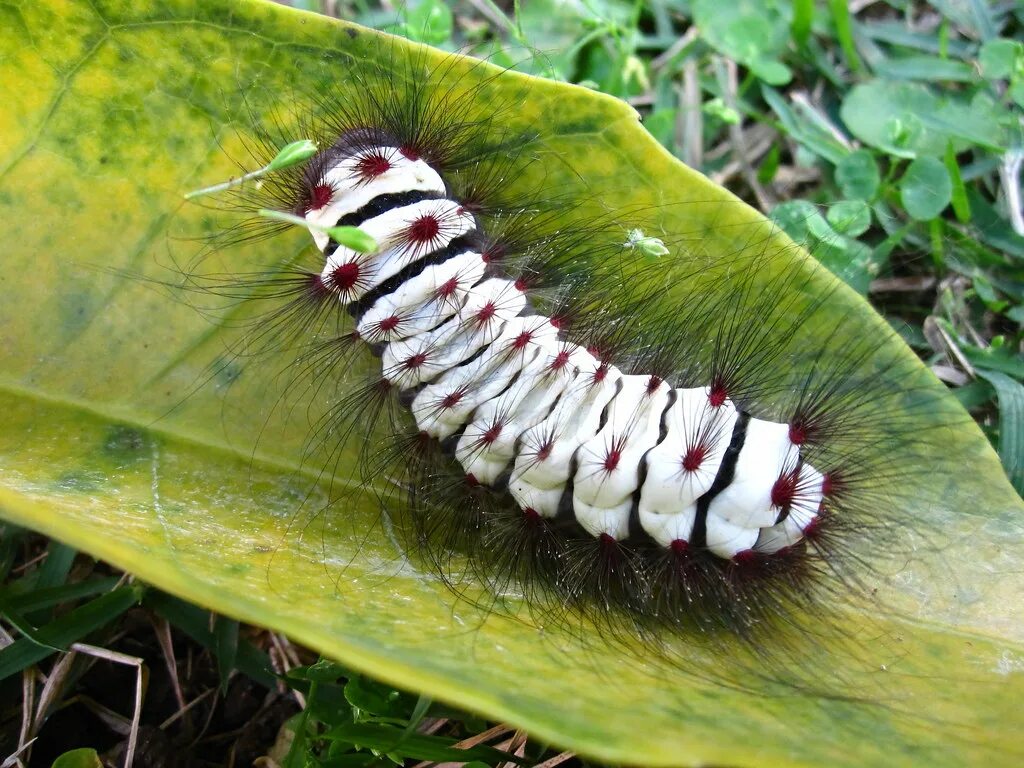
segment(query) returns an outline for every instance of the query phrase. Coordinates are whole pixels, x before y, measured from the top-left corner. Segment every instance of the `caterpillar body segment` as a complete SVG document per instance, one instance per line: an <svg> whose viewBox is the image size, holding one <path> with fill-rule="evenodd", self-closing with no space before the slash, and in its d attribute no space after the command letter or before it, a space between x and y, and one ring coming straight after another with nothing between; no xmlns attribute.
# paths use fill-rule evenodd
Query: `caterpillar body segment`
<svg viewBox="0 0 1024 768"><path fill-rule="evenodd" d="M572 340L558 319L533 311L527 284L500 274L473 243L480 223L465 203L452 197L436 168L394 146L374 146L363 140L351 146L340 140L321 161L321 173L306 214L313 238L325 256L321 283L357 316L358 337L380 346L384 379L406 392L418 430L445 442L472 482L507 490L526 516L555 520L567 514L592 538L618 542L641 537L667 550L680 551L695 547L725 561L789 551L814 526L827 502L828 478L808 463L790 425L756 418L742 411L720 386L684 387L648 372L627 373ZM359 225L378 241L377 251L364 255L330 243L322 234L322 226Z"/></svg>

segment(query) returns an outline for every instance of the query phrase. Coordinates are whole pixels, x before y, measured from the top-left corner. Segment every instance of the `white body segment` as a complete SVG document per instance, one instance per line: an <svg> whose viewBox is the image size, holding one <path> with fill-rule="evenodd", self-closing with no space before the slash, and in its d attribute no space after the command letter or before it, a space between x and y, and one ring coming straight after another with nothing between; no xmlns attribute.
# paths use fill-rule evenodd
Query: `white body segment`
<svg viewBox="0 0 1024 768"><path fill-rule="evenodd" d="M646 533L663 546L669 547L676 541L689 543L695 519L697 499L711 488L731 439L738 415L734 405L728 400L716 407L709 401L710 389L706 388L675 389L675 399L665 416L666 436L647 456L646 465L647 471L638 506L639 522Z"/></svg>
<svg viewBox="0 0 1024 768"><path fill-rule="evenodd" d="M359 165L364 156L346 157L324 173L323 182L332 189L331 199L326 206L307 212L306 219L319 227L331 227L342 217L356 212L379 196L414 191L443 195L446 190L444 182L433 168L420 160L409 160L396 147L382 147L378 151L388 158L391 168L383 173L376 176L369 183L360 183ZM329 243L329 236L320 229L311 228L310 232L318 248L323 251Z"/></svg>
<svg viewBox="0 0 1024 768"><path fill-rule="evenodd" d="M592 536L621 540L629 536L634 515L645 535L664 548L697 544L723 560L751 551L769 556L800 542L820 513L828 482L820 472L801 460L800 447L790 442L789 425L742 416L732 402L704 387L678 389L646 373L627 375L562 337L557 325L546 316L525 314L528 299L516 282L493 275L480 252L448 248L452 242L476 229L476 220L459 202L441 197L390 208L358 224L380 244L376 253L361 254L339 246L327 259L322 280L331 289L331 275L342 266L358 265L358 285L333 287L343 302L353 302L400 273L411 275L372 303L358 319L357 332L366 342L382 342L383 377L411 395L411 413L419 430L439 440L453 439L455 459L480 484L496 486L507 476L508 492L530 517L556 518L567 499L578 526ZM367 173L358 154L339 161L323 175L333 190L329 204L306 215L312 224L328 227L383 195L417 192L446 195L441 177L422 161L408 159L395 148L383 147L374 173ZM310 230L319 247L327 248L327 238L317 229ZM694 542L694 531L704 531L703 541Z"/></svg>
<svg viewBox="0 0 1024 768"><path fill-rule="evenodd" d="M557 514L559 501L568 484L574 458L579 447L597 432L604 409L615 395L621 374L616 368L609 368L604 376L595 381L596 371L580 371L569 390L564 392L550 415L525 433L509 486L511 493L525 507L533 508L540 516L553 517Z"/></svg>
<svg viewBox="0 0 1024 768"><path fill-rule="evenodd" d="M513 283L504 279L493 278L471 288L466 301L457 314L435 329L423 334L390 343L383 349L382 360L385 377L404 389L432 380L438 375L457 366L497 339L506 320L516 316L525 308L526 299ZM412 367L409 362L422 355L423 361Z"/></svg>
<svg viewBox="0 0 1024 768"><path fill-rule="evenodd" d="M340 245L327 259L323 273L324 282L329 282L334 271L343 265L358 264L361 274L360 284L348 292L349 300L356 300L408 266L429 254L446 248L451 241L467 233L475 227L475 220L457 203L447 200L426 200L406 206L391 209L362 223L359 227L375 239L379 248L371 254L361 253ZM436 235L428 241L408 242L406 233L423 218L439 220L440 224Z"/></svg>
<svg viewBox="0 0 1024 768"><path fill-rule="evenodd" d="M633 493L639 485L639 473L644 455L658 443L662 415L668 405L671 388L664 382L654 380L649 376L628 375L621 378L620 390L610 403L605 424L595 436L587 440L579 449L573 487L573 503L576 517L585 530L596 536L606 534L616 539L625 539L628 535Z"/></svg>
<svg viewBox="0 0 1024 768"><path fill-rule="evenodd" d="M470 290L482 277L486 266L479 253L469 251L441 263L428 266L422 272L400 286L397 290L378 299L361 317L357 329L361 338L374 341L388 341L407 338L431 330L454 314L463 305ZM393 318L399 319L391 330L381 329L381 324Z"/></svg>
<svg viewBox="0 0 1024 768"><path fill-rule="evenodd" d="M715 516L740 527L756 529L774 525L780 511L772 502L772 488L782 474L795 468L799 458L799 450L790 442L788 425L751 418L747 425L744 447L736 463L732 482L711 501L708 512L709 517Z"/></svg>
<svg viewBox="0 0 1024 768"><path fill-rule="evenodd" d="M456 432L471 416L480 405L495 398L505 390L515 376L532 365L540 365L538 358L542 350L536 342L528 341L521 347L516 346L518 338L537 324L536 319L519 316L506 321L499 336L477 357L466 364L450 369L434 383L426 386L418 393L412 404L412 412L421 430L442 439ZM546 322L540 325L553 330Z"/></svg>
<svg viewBox="0 0 1024 768"><path fill-rule="evenodd" d="M767 554L773 554L784 548L792 547L804 538L806 529L817 519L825 494L825 478L820 472L805 462L800 468L794 497L784 520L772 526L761 529L754 550Z"/></svg>

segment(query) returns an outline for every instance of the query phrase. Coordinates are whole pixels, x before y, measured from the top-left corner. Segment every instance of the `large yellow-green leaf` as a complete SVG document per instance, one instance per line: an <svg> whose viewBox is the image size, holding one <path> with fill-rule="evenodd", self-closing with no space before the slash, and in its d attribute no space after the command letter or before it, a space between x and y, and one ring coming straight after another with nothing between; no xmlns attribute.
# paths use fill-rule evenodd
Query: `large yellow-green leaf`
<svg viewBox="0 0 1024 768"><path fill-rule="evenodd" d="M747 675L728 686L729 668L710 680L671 666L640 663L629 654L552 626L539 631L524 613L516 621L456 600L436 578L397 551L370 493L357 488L328 514L317 514L328 492L299 460L308 425L273 408L274 361L241 361L206 382L207 366L225 352L232 330L109 268L154 274L153 265L191 259L198 247L188 240L213 225L202 208L182 205L181 192L231 174L218 142L237 147L229 126L242 111L238 88L260 83L249 102L260 113L298 80L321 84L382 55L403 61L404 45L385 46L375 34L266 3L216 0L2 0L0 15L0 514L90 551L169 591L238 618L273 627L362 671L518 725L562 745L605 760L638 764L987 765L1020 761L1024 664L1022 509L984 438L949 397L937 401L918 427L951 424L931 456L946 475L918 478L921 500L898 512L934 535L914 541L904 564L871 578L889 610L876 616L852 613L839 626L855 639L856 652L806 644L793 664L847 681L867 698L814 696ZM684 203L665 212L664 226L696 237L705 256L759 251L765 230L755 213L667 156L643 130L627 105L578 89L506 74L488 85L475 109L527 87L528 100L508 118L511 128L546 127L541 150L566 162L544 164L569 192L609 207ZM224 252L219 267L237 272L280 260L303 245L297 234ZM885 325L851 291L839 290L827 311L885 339ZM693 670L719 664L726 649L693 651ZM833 279L808 260L809 287L828 287ZM451 72L470 83L488 72L458 62ZM919 367L907 384L938 388Z"/></svg>

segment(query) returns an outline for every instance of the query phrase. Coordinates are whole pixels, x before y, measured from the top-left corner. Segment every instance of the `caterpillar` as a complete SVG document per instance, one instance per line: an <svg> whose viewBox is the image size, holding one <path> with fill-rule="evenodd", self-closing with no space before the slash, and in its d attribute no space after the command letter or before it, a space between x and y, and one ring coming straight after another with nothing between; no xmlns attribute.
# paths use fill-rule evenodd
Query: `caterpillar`
<svg viewBox="0 0 1024 768"><path fill-rule="evenodd" d="M363 673L514 725L595 759L648 765L878 762L1005 763L1020 751L1009 701L1020 687L1020 506L979 429L875 313L761 217L662 150L625 104L592 92L410 47L370 31L259 2L66 3L38 0L8 7L3 81L15 93L6 127L2 201L6 251L0 317L4 409L1 515L131 571L139 579L232 617L278 631ZM471 485L452 443L423 438L400 387L383 385L382 350L354 336L358 319L321 284L326 257L312 240L303 200L331 159L316 155L185 204L180 193L267 166L285 144L308 137L324 153L344 136L370 147L353 129L369 130L377 147L413 147L475 222L491 278L524 284L525 315L559 320L558 345L571 344L628 376L657 376L673 389L704 389L721 379L735 409L771 425L808 424L798 456L834 484L816 530L788 551L737 561L704 550L692 532L687 553L658 545L639 525L608 545L578 526L569 497L557 516L530 523L505 479ZM263 208L303 218L302 228L257 215Z"/></svg>
<svg viewBox="0 0 1024 768"><path fill-rule="evenodd" d="M245 218L216 237L215 245L241 246L293 226L259 214L268 210L301 222L312 245L282 267L240 276L186 271L185 288L268 306L251 320L239 354L285 348L295 358L285 391L310 393L331 404L312 426L309 452L322 475L376 488L384 512L401 516L402 543L461 597L468 583L485 585L494 611L508 589L525 596L539 622L598 625L602 642L630 644L640 637L651 655L679 660L674 638L692 646L739 636L749 643L762 675L770 658L799 656L792 644L826 636L831 600L861 594L875 563L906 551L903 535L920 527L903 512L930 467L921 461L941 438L943 424L923 426L917 414L942 406L916 364L826 309L840 289L808 275L804 254L767 223L739 235L735 254L708 260L699 232L669 231L663 223L689 204L664 201L627 207L560 195L535 149L544 127L514 135L503 124L527 94L488 104L488 117L475 118L494 73L466 88L450 58L432 66L391 64L351 72L342 93L303 97L296 117L258 116L240 177L269 165L283 143L308 136L319 149L306 160L225 192L222 205ZM374 243L368 250L340 243L328 234L334 227L356 227ZM333 499L324 514L343 514L344 499Z"/></svg>

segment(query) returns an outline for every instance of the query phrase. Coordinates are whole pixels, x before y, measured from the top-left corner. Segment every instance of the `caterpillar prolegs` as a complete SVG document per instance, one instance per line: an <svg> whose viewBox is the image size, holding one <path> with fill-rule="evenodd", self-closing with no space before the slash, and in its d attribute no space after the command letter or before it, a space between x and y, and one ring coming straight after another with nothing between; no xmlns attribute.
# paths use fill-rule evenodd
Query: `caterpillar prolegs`
<svg viewBox="0 0 1024 768"><path fill-rule="evenodd" d="M662 212L687 205L671 201L627 207L563 197L540 167L558 160L535 153L537 133L511 134L502 120L518 103L491 104L488 119L466 117L487 84L465 91L446 82L448 69L418 70L407 77L353 75L344 100L320 96L298 127L253 150L255 163L265 167L282 141L310 135L320 149L306 161L231 191L231 205L251 214L267 207L302 220L313 242L298 264L234 281L248 284L228 294L272 302L249 334L258 344L294 346L300 376L319 397L345 381L346 385L314 432L316 441L357 443L359 467L326 467L384 486L385 510L409 509L413 545L450 584L469 577L500 593L510 585L537 600L545 617L580 613L630 633L665 626L748 634L817 604L819 595L854 590L864 549L891 544L902 525L901 483L922 469L913 454L930 436L903 427L929 400L903 359L880 353L878 341L842 319L821 318L833 292L809 281L802 252L765 224L745 233L736 252L710 259L701 246L702 232L669 231L659 222ZM368 253L334 242L327 229L356 225L377 244ZM278 225L256 217L222 236L231 243L277 231ZM369 350L378 358L377 372L352 389L353 359ZM211 285L192 275L192 285L224 293L223 277ZM454 553L468 557L468 572L452 573Z"/></svg>

